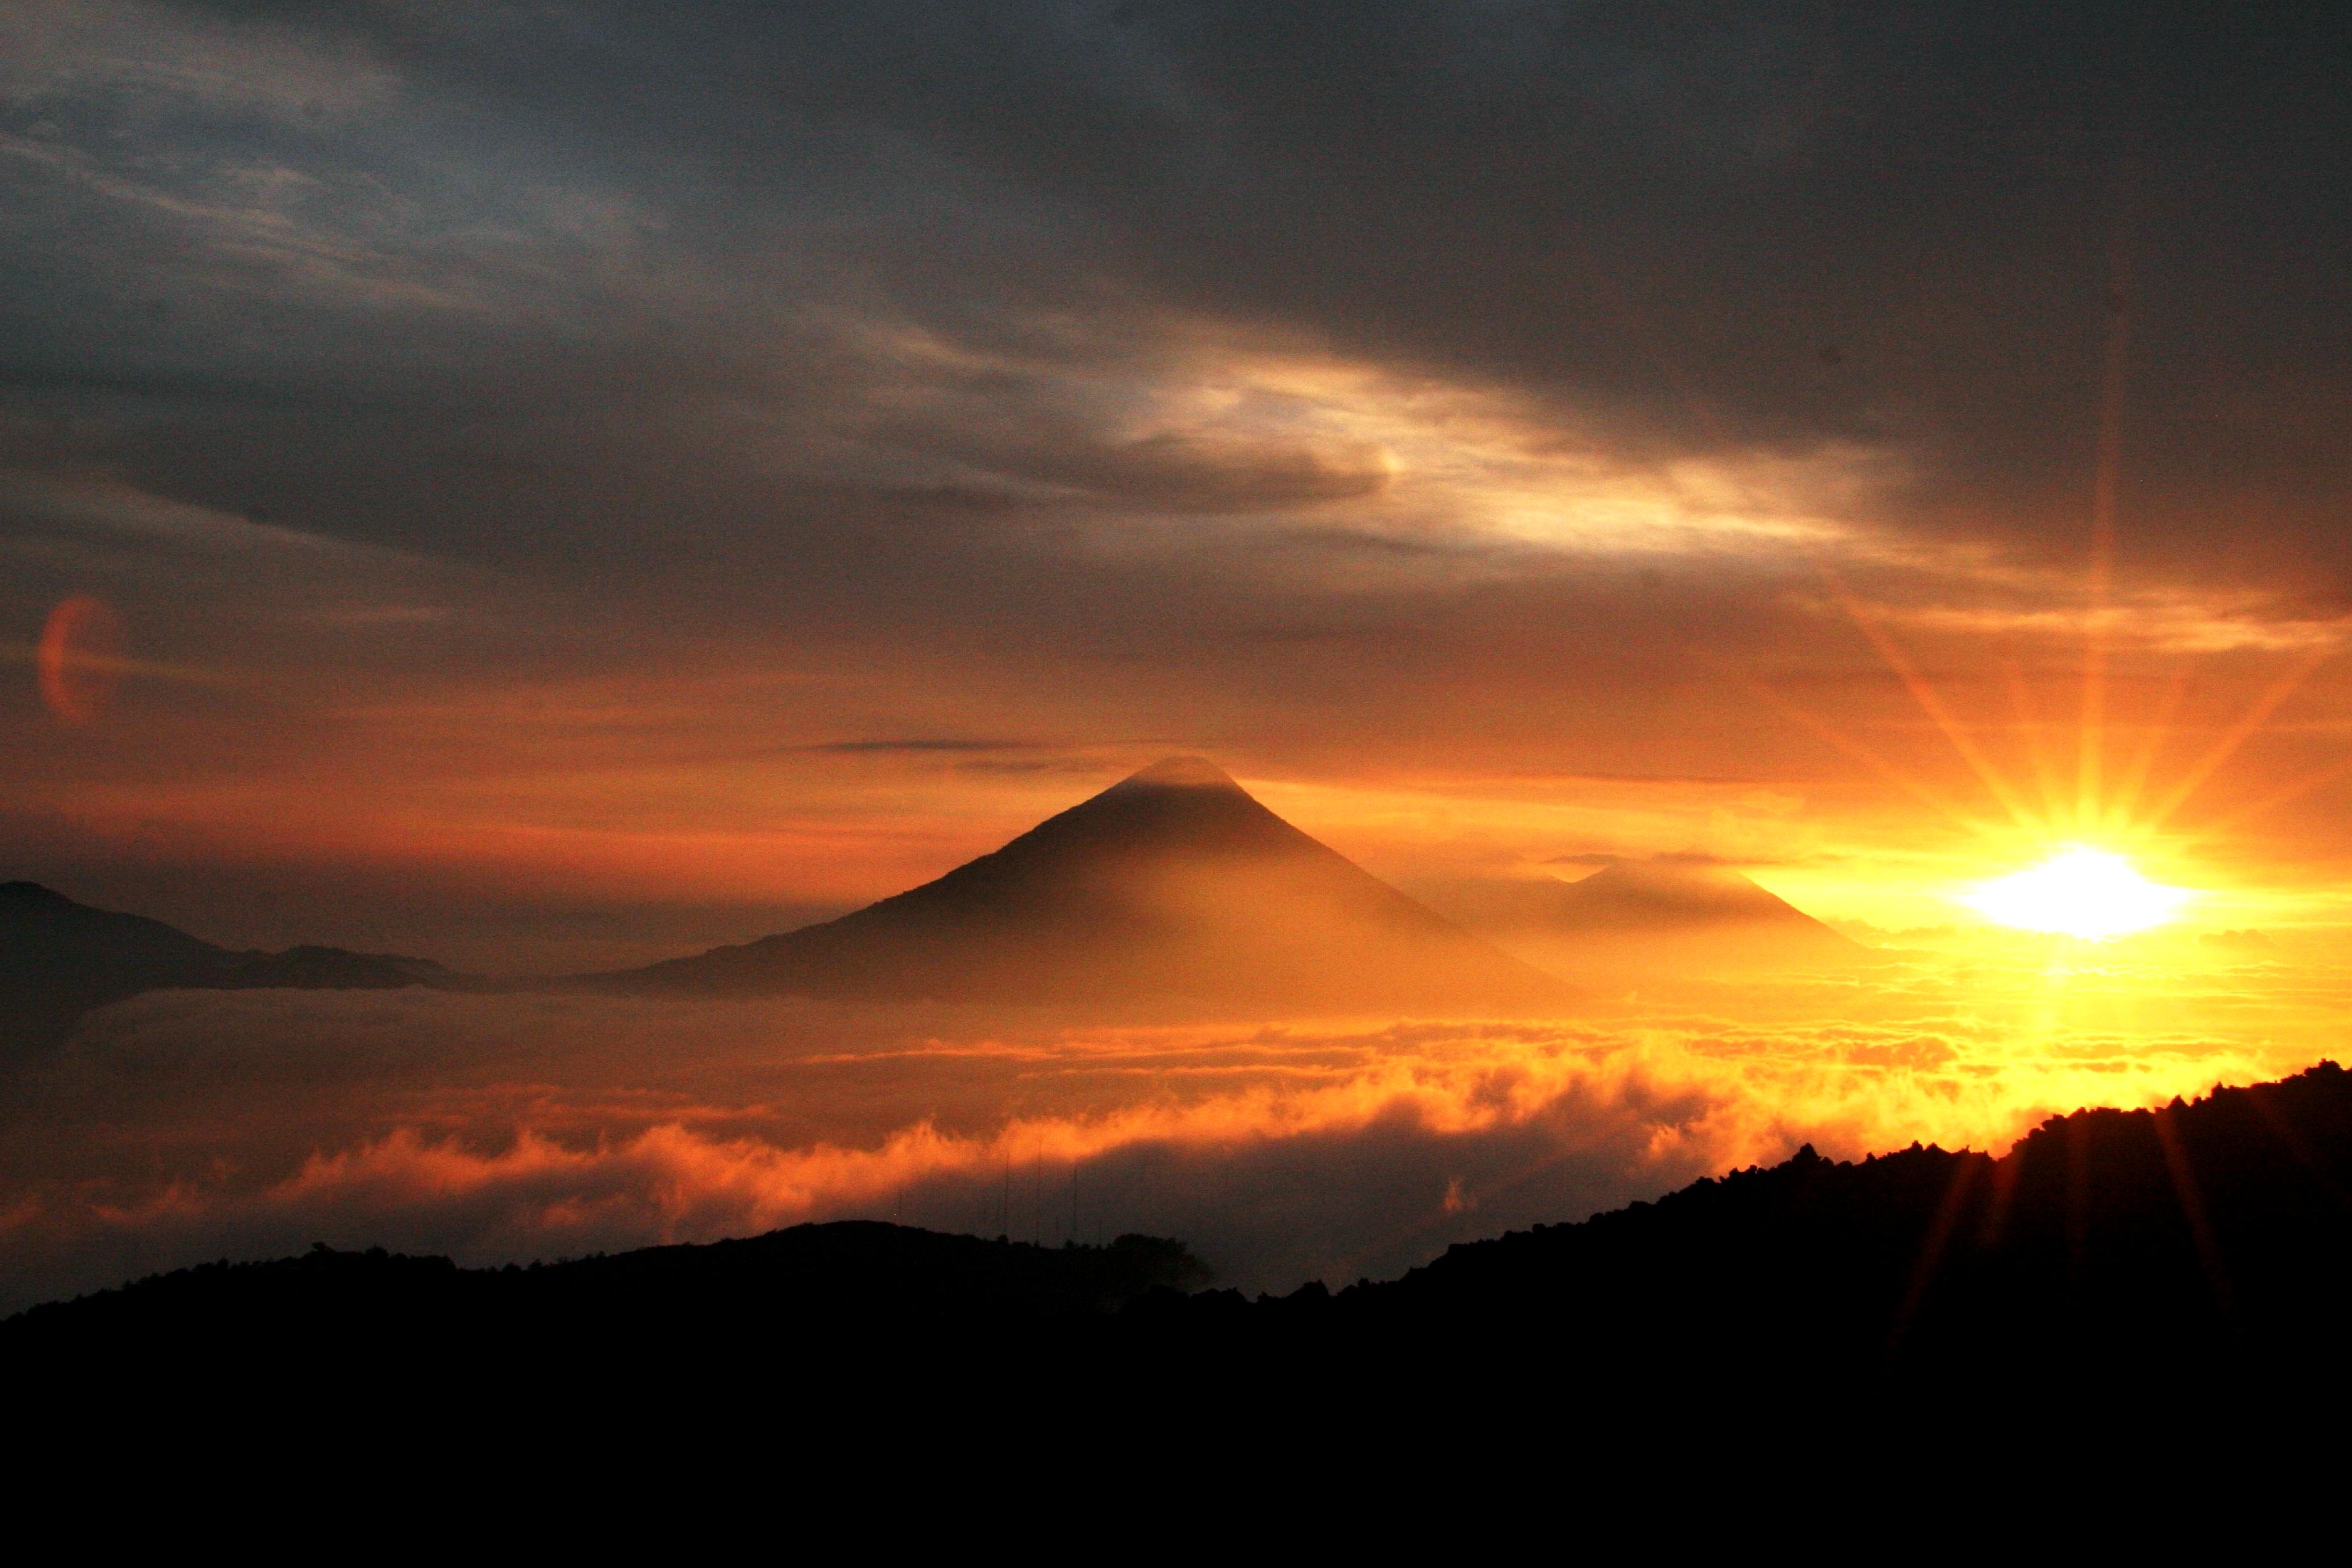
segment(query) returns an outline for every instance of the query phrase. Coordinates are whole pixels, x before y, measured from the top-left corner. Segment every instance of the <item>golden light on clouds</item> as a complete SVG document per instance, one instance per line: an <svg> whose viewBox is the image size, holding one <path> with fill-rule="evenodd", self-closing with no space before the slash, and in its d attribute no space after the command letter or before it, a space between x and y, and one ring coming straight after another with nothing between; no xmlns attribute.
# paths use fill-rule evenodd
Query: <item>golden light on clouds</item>
<svg viewBox="0 0 2352 1568"><path fill-rule="evenodd" d="M2145 877L2122 855L2081 845L2062 847L2039 865L1979 885L1961 900L1991 920L2010 927L2102 942L2158 926L2174 918L2193 898L2191 890L2158 884Z"/></svg>
<svg viewBox="0 0 2352 1568"><path fill-rule="evenodd" d="M1861 989L1843 976L1688 984L1594 1004L1571 1019L1081 1026L1036 1008L828 1005L790 999L597 1001L553 993L160 992L96 1015L74 1051L0 1113L0 1306L220 1255L377 1243L484 1262L740 1235L809 1219L874 1218L1055 1241L1137 1230L1185 1236L1250 1290L1400 1270L1455 1240L1605 1208L1723 1169L1779 1160L1802 1141L1841 1158L1920 1140L1999 1150L2045 1115L2086 1104L2144 1105L2296 1069L2336 1042L2348 976L2329 949L2242 954L2189 967L2131 943L2054 980L2036 954L1909 952ZM2285 965L2291 984L2249 984L2255 965Z"/></svg>
<svg viewBox="0 0 2352 1568"><path fill-rule="evenodd" d="M1475 380L1365 363L1297 345L1237 342L1209 332L1213 349L1183 359L1139 399L1159 428L1245 431L1254 440L1298 442L1305 450L1367 454L1384 479L1370 501L1350 512L1354 524L1407 531L1433 531L1574 554L1777 553L1795 550L1852 548L1858 542L1846 520L1898 479L1900 464L1885 452L1832 442L1802 456L1738 450L1668 462L1641 461L1618 449L1604 430L1587 426L1540 399Z"/></svg>

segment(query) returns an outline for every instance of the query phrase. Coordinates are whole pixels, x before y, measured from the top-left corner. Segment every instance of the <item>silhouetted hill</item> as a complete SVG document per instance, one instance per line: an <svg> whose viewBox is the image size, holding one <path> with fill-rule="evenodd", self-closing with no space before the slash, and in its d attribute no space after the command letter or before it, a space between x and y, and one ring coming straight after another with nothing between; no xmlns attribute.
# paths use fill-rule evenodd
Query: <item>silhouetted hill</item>
<svg viewBox="0 0 2352 1568"><path fill-rule="evenodd" d="M1465 927L1531 963L1578 979L1593 971L1671 970L1702 974L1748 969L1847 963L1868 960L1869 951L1733 869L1712 865L1666 859L1612 864L1572 882L1549 877L1454 884L1430 897Z"/></svg>
<svg viewBox="0 0 2352 1568"><path fill-rule="evenodd" d="M576 1343L614 1336L740 1334L744 1348L782 1336L966 1332L1105 1316L1151 1289L1182 1288L1204 1281L1207 1270L1177 1242L1129 1235L1104 1247L1045 1247L856 1221L801 1226L743 1240L646 1248L528 1268L462 1269L445 1258L315 1249L290 1259L191 1268L20 1314L0 1328L0 1353L160 1361L227 1352L302 1360L347 1360L358 1346L399 1344L435 1362L480 1345L522 1339Z"/></svg>
<svg viewBox="0 0 2352 1568"><path fill-rule="evenodd" d="M365 953L331 947L306 944L274 952L236 954L240 961L218 972L205 983L208 988L371 989L396 988L407 984L444 985L457 984L467 978L434 961L396 955Z"/></svg>
<svg viewBox="0 0 2352 1568"><path fill-rule="evenodd" d="M0 884L0 1055L57 1044L91 1009L149 990L180 988L266 988L354 989L455 983L460 978L432 961L360 953L330 947L302 946L275 953L226 949L146 917L90 908L36 883L17 881Z"/></svg>
<svg viewBox="0 0 2352 1568"><path fill-rule="evenodd" d="M1466 933L1275 816L1209 763L1180 757L1142 771L942 878L826 923L600 980L620 990L1059 1003L1128 1007L1164 1004L1292 1011L1522 1011L1562 1001L1559 984Z"/></svg>
<svg viewBox="0 0 2352 1568"><path fill-rule="evenodd" d="M1066 1436L1119 1424L1276 1432L1310 1417L1331 1442L1418 1432L1508 1435L1534 1410L1601 1436L1660 1419L1685 1435L1745 1421L1979 1418L2011 1423L2055 1401L2070 1420L2088 1421L2143 1397L2179 1423L2296 1401L2330 1410L2352 1362L2352 1079L2331 1062L2287 1080L2149 1111L2090 1110L2048 1121L2003 1158L1917 1147L1851 1163L1800 1154L1590 1219L1459 1247L1397 1281L1248 1301L1232 1291L1181 1293L1198 1268L1176 1244L1128 1237L1110 1247L1050 1249L870 1225L808 1226L746 1242L663 1248L532 1269L458 1270L443 1260L324 1252L270 1264L195 1268L25 1313L0 1326L0 1372L14 1388L151 1392L152 1381L317 1393L399 1380L425 1409L489 1377L554 1398L653 1388L679 1413L786 1395L818 1419L886 1420L908 1400L971 1399Z"/></svg>
<svg viewBox="0 0 2352 1568"><path fill-rule="evenodd" d="M1255 1331L1255 1349L1286 1318L1319 1354L1345 1355L1378 1345L1454 1343L1467 1336L1530 1349L1522 1376L1573 1384L1588 1397L1608 1391L1815 1402L1903 1391L1984 1398L2057 1382L2077 1391L2134 1389L2160 1375L2166 1397L2266 1397L2265 1389L2338 1387L2352 1379L2352 1078L2331 1061L2291 1079L2147 1110L2088 1110L2046 1122L2001 1158L1919 1147L1856 1163L1830 1163L1808 1147L1785 1163L1702 1181L1653 1204L1461 1247L1398 1281L1283 1303ZM1160 1302L1173 1343L1202 1331L1231 1341L1232 1313L1197 1298ZM1606 1347L1601 1363L1571 1360L1573 1346Z"/></svg>

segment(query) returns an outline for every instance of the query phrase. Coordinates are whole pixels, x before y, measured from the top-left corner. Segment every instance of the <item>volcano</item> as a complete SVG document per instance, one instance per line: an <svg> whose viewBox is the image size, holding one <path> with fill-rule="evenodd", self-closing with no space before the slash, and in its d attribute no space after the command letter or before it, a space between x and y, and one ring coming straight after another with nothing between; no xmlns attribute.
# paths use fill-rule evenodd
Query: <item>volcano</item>
<svg viewBox="0 0 2352 1568"><path fill-rule="evenodd" d="M1597 970L1680 971L1701 973L1768 968L1834 966L1867 960L1871 952L1735 870L1705 862L1668 859L1613 862L1575 882L1545 878L1458 885L1433 897L1463 925L1512 953L1553 973L1582 975Z"/></svg>
<svg viewBox="0 0 2352 1568"><path fill-rule="evenodd" d="M985 1001L1085 1005L1090 1009L1320 1014L1538 1011L1565 999L1559 984L1466 932L1281 819L1206 760L1179 756L1149 767L938 879L824 923L597 980L604 987L639 992Z"/></svg>

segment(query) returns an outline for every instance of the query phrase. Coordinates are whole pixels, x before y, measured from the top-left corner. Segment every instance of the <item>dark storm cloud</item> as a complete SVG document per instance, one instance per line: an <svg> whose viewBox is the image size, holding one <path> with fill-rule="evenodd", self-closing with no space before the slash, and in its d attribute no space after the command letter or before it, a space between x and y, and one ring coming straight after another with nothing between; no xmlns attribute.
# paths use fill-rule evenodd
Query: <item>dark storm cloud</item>
<svg viewBox="0 0 2352 1568"><path fill-rule="evenodd" d="M2344 407L2347 149L2342 20L2325 12L2154 7L1355 6L1275 7L1129 8L1190 115L1162 114L1156 140L1180 151L1144 162L1076 163L1052 149L1082 139L1078 125L1003 111L981 79L919 79L899 101L946 143L1098 214L1129 256L1195 300L1321 324L1370 349L1475 366L1611 409L1636 434L1664 444L1898 440L1933 455L1946 522L1984 508L2023 528L2080 514L2110 319L2130 323L2127 441L2142 525L2247 536L2275 521L2310 549L2343 499L2341 465L2324 449Z"/></svg>
<svg viewBox="0 0 2352 1568"><path fill-rule="evenodd" d="M530 560L682 539L684 557L740 558L748 533L815 549L882 525L844 500L744 512L763 480L822 476L903 521L908 472L1048 502L1206 514L1348 500L1383 482L1377 465L1311 444L1124 435L1115 397L1077 384L1151 360L1194 317L1307 333L1347 353L1512 384L1657 455L1740 447L1899 446L1927 465L1898 520L1922 529L2074 530L2085 506L2103 355L2116 316L2129 321L2128 491L2138 538L2244 543L2273 567L2333 566L2347 376L2347 148L2342 26L2323 10L2177 8L1143 5L568 9L71 5L14 25L28 43L8 79L9 382L25 414L95 413L97 431L18 435L26 461L108 461L215 504L272 493L331 528ZM915 367L857 341L873 322L929 333L941 353Z"/></svg>

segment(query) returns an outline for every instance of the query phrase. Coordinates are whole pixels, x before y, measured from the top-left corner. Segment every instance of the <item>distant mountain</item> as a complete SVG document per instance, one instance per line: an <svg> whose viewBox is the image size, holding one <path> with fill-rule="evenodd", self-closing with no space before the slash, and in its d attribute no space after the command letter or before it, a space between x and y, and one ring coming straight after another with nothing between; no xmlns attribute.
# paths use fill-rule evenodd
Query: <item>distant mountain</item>
<svg viewBox="0 0 2352 1568"><path fill-rule="evenodd" d="M1718 972L1854 963L1868 958L1869 951L1727 867L1675 860L1617 861L1572 882L1549 877L1458 883L1431 892L1432 902L1472 931L1548 972L1580 977L1593 970Z"/></svg>
<svg viewBox="0 0 2352 1568"><path fill-rule="evenodd" d="M1142 771L946 876L829 922L598 980L625 991L1038 1002L1124 1008L1161 1005L1298 1012L1524 1011L1558 1005L1564 994L1558 983L1476 939L1275 816L1209 762L1176 757Z"/></svg>
<svg viewBox="0 0 2352 1568"><path fill-rule="evenodd" d="M224 949L151 918L88 907L37 883L0 882L0 1056L61 1042L87 1011L144 991L176 988L239 989L249 988L371 989L450 983L459 978L432 961L305 945L278 952Z"/></svg>

